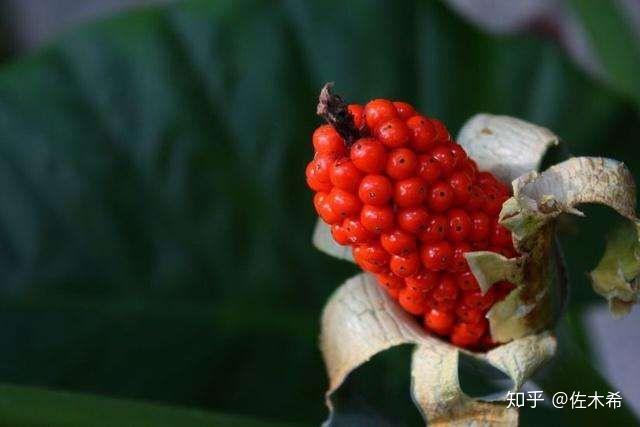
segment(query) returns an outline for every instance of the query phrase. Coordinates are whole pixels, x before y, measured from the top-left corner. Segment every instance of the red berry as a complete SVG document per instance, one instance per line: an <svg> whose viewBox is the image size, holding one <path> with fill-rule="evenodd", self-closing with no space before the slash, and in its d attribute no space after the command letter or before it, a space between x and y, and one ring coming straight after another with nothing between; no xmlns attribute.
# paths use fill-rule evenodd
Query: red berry
<svg viewBox="0 0 640 427"><path fill-rule="evenodd" d="M416 171L417 163L417 157L412 150L405 148L397 148L389 153L387 160L386 171L387 175L396 180L401 180L413 176Z"/></svg>
<svg viewBox="0 0 640 427"><path fill-rule="evenodd" d="M467 291L463 292L462 299L462 304L466 305L466 306L474 308L483 309L484 307L484 298L480 290L473 291Z"/></svg>
<svg viewBox="0 0 640 427"><path fill-rule="evenodd" d="M362 204L358 198L353 194L338 188L333 188L328 195L328 201L334 213L338 215L342 218L352 217L357 216L360 212Z"/></svg>
<svg viewBox="0 0 640 427"><path fill-rule="evenodd" d="M446 127L440 120L436 119L430 119L431 122L435 130L436 136L436 140L441 143L450 141L451 137Z"/></svg>
<svg viewBox="0 0 640 427"><path fill-rule="evenodd" d="M357 190L363 175L361 172L348 157L344 157L334 161L329 170L329 176L331 184L336 187L353 193Z"/></svg>
<svg viewBox="0 0 640 427"><path fill-rule="evenodd" d="M468 267L468 265L464 254L471 251L471 245L465 242L459 242L454 245L454 249L453 254L450 265L449 270L453 272L460 272L466 270Z"/></svg>
<svg viewBox="0 0 640 427"><path fill-rule="evenodd" d="M483 209L486 213L492 216L499 214L502 208L503 203L507 197L502 194L500 190L497 186L487 186L483 187L486 197Z"/></svg>
<svg viewBox="0 0 640 427"><path fill-rule="evenodd" d="M362 129L365 125L364 114L364 109L361 105L357 104L349 104L347 108L353 119L355 127L358 129Z"/></svg>
<svg viewBox="0 0 640 427"><path fill-rule="evenodd" d="M489 246L488 241L484 240L483 241L473 242L471 242L472 251L483 251L487 250Z"/></svg>
<svg viewBox="0 0 640 427"><path fill-rule="evenodd" d="M505 200L510 197L511 193L511 191L509 187L501 182L496 180L496 184L495 185L498 190L501 197Z"/></svg>
<svg viewBox="0 0 640 427"><path fill-rule="evenodd" d="M339 224L334 224L331 228L331 233L334 240L337 243L344 246L348 244L349 242L349 236L344 228Z"/></svg>
<svg viewBox="0 0 640 427"><path fill-rule="evenodd" d="M450 312L438 310L439 309L431 308L425 315L424 320L425 328L439 335L448 335L451 331L454 325L455 319L454 315Z"/></svg>
<svg viewBox="0 0 640 427"><path fill-rule="evenodd" d="M410 233L418 234L426 230L429 222L429 215L426 209L419 207L414 207L412 208L405 208L400 210L397 214L397 221L400 228Z"/></svg>
<svg viewBox="0 0 640 427"><path fill-rule="evenodd" d="M327 192L331 190L332 186L329 181L322 180L322 176L319 175L317 169L315 161L311 161L307 166L305 171L306 177L306 181L308 185L312 190L317 191Z"/></svg>
<svg viewBox="0 0 640 427"><path fill-rule="evenodd" d="M469 236L470 240L474 242L483 241L488 239L491 228L491 220L489 216L485 213L481 211L477 211L470 214L471 224L471 231Z"/></svg>
<svg viewBox="0 0 640 427"><path fill-rule="evenodd" d="M396 148L401 147L407 144L409 140L410 134L409 130L404 122L398 118L393 118L381 123L375 130L376 137L386 146L390 148Z"/></svg>
<svg viewBox="0 0 640 427"><path fill-rule="evenodd" d="M495 223L492 230L490 242L494 245L504 247L509 247L513 245L512 241L511 232L499 223Z"/></svg>
<svg viewBox="0 0 640 427"><path fill-rule="evenodd" d="M487 249L488 251L493 252L500 254L503 254L503 247L498 246L494 245L489 245Z"/></svg>
<svg viewBox="0 0 640 427"><path fill-rule="evenodd" d="M361 221L354 219L348 218L343 221L342 228L348 237L349 243L354 244L361 244L369 242L373 237L372 233L367 230L360 222Z"/></svg>
<svg viewBox="0 0 640 427"><path fill-rule="evenodd" d="M376 274L379 273L383 273L387 271L387 265L381 265L375 264L364 260L356 263L361 267L361 269L368 272Z"/></svg>
<svg viewBox="0 0 640 427"><path fill-rule="evenodd" d="M496 296L496 301L500 301L507 297L512 290L515 289L515 285L509 282L505 281L501 281L494 284L491 288L495 290Z"/></svg>
<svg viewBox="0 0 640 427"><path fill-rule="evenodd" d="M436 131L432 123L425 117L420 115L416 115L408 119L406 123L411 135L410 142L411 147L418 152L426 152L435 145L436 139Z"/></svg>
<svg viewBox="0 0 640 427"><path fill-rule="evenodd" d="M427 193L427 189L424 182L421 178L415 177L413 178L409 178L396 182L394 188L394 200L397 206L404 208L420 206L423 202Z"/></svg>
<svg viewBox="0 0 640 427"><path fill-rule="evenodd" d="M409 104L404 102L398 101L394 101L393 104L396 109L397 112L401 119L406 120L415 115L415 111L413 107Z"/></svg>
<svg viewBox="0 0 640 427"><path fill-rule="evenodd" d="M487 172L479 172L477 175L477 182L482 188L496 185L498 182L497 180L491 173Z"/></svg>
<svg viewBox="0 0 640 427"><path fill-rule="evenodd" d="M451 175L448 181L449 184L453 190L454 194L454 203L459 206L467 203L470 197L471 189L472 185L472 181L469 175L463 172L456 172Z"/></svg>
<svg viewBox="0 0 640 427"><path fill-rule="evenodd" d="M366 104L364 108L364 115L366 123L369 129L373 130L380 126L385 121L398 116L397 110L396 109L392 102L384 99L375 99Z"/></svg>
<svg viewBox="0 0 640 427"><path fill-rule="evenodd" d="M469 211L475 211L483 209L486 201L486 197L483 190L478 186L472 184L470 191L469 198L466 205L466 209Z"/></svg>
<svg viewBox="0 0 640 427"><path fill-rule="evenodd" d="M350 158L357 168L364 172L373 174L382 172L386 165L386 152L384 146L378 140L371 138L361 138L355 142L351 148L350 154Z"/></svg>
<svg viewBox="0 0 640 427"><path fill-rule="evenodd" d="M363 205L360 216L360 221L367 230L377 234L379 234L386 230L390 229L393 225L394 217L394 213L390 206L385 206Z"/></svg>
<svg viewBox="0 0 640 427"><path fill-rule="evenodd" d="M421 248L421 259L423 264L428 270L439 271L446 269L450 262L453 255L453 249L450 243L446 241L439 241L441 242L425 243Z"/></svg>
<svg viewBox="0 0 640 427"><path fill-rule="evenodd" d="M423 293L413 292L410 288L404 287L399 293L398 301L403 308L408 312L415 315L420 315L424 313L427 308L427 303L425 295Z"/></svg>
<svg viewBox="0 0 640 427"><path fill-rule="evenodd" d="M510 247L500 247L500 249L499 253L508 258L513 258L518 256L518 254L516 250L514 248Z"/></svg>
<svg viewBox="0 0 640 427"><path fill-rule="evenodd" d="M450 274L446 274L442 276L440 281L436 287L433 291L433 298L437 301L456 300L458 296L458 288L456 284L455 278Z"/></svg>
<svg viewBox="0 0 640 427"><path fill-rule="evenodd" d="M484 317L483 311L477 308L469 307L463 304L462 304L457 307L456 312L457 317L463 322L474 323L481 322Z"/></svg>
<svg viewBox="0 0 640 427"><path fill-rule="evenodd" d="M433 183L440 177L442 173L441 168L437 161L429 155L424 154L418 157L418 174L425 182L429 183Z"/></svg>
<svg viewBox="0 0 640 427"><path fill-rule="evenodd" d="M386 268L390 258L388 253L377 243L373 243L371 244L366 244L355 246L353 249L353 256L356 262L365 270L375 273L382 273Z"/></svg>
<svg viewBox="0 0 640 427"><path fill-rule="evenodd" d="M316 172L315 176L325 182L330 182L330 171L331 167L335 160L335 158L333 155L323 154L316 154L313 161Z"/></svg>
<svg viewBox="0 0 640 427"><path fill-rule="evenodd" d="M394 255L405 256L416 249L416 240L413 235L400 229L395 229L390 231L382 233L380 240L381 244L385 250Z"/></svg>
<svg viewBox="0 0 640 427"><path fill-rule="evenodd" d="M484 310L489 310L492 306L498 299L498 291L496 287L495 286L491 286L488 290L482 297L480 308Z"/></svg>
<svg viewBox="0 0 640 427"><path fill-rule="evenodd" d="M392 273L386 274L377 274L376 279L378 280L379 284L387 288L391 288L398 289L403 288L405 284L403 278L397 276Z"/></svg>
<svg viewBox="0 0 640 427"><path fill-rule="evenodd" d="M448 212L448 237L451 241L458 242L466 240L471 231L472 226L470 217L463 209L453 209Z"/></svg>
<svg viewBox="0 0 640 427"><path fill-rule="evenodd" d="M453 142L449 145L451 153L455 160L456 165L459 167L467 165L468 158L466 153L462 147L458 143ZM473 177L473 175L470 176Z"/></svg>
<svg viewBox="0 0 640 427"><path fill-rule="evenodd" d="M429 302L430 307L441 311L448 312L454 314L455 310L458 305L457 300L451 300L447 299L438 301L432 298Z"/></svg>
<svg viewBox="0 0 640 427"><path fill-rule="evenodd" d="M388 292L387 293L392 299L396 300L399 298L399 294L401 289L386 288L384 289Z"/></svg>
<svg viewBox="0 0 640 427"><path fill-rule="evenodd" d="M450 208L453 203L454 197L453 193L453 189L446 183L442 181L437 181L431 188L428 194L428 201L430 209L436 212L441 212L445 211Z"/></svg>
<svg viewBox="0 0 640 427"><path fill-rule="evenodd" d="M341 222L342 218L338 214L334 212L329 201L327 193L321 192L317 192L314 197L314 206L316 211L323 221L329 224L335 224Z"/></svg>
<svg viewBox="0 0 640 427"><path fill-rule="evenodd" d="M410 276L416 273L420 267L420 260L417 252L412 252L404 256L392 255L390 261L390 268L392 272L401 277L405 277Z"/></svg>
<svg viewBox="0 0 640 427"><path fill-rule="evenodd" d="M334 156L343 155L346 151L344 141L337 131L331 125L325 124L318 127L313 134L312 140L315 152L319 154L326 154Z"/></svg>
<svg viewBox="0 0 640 427"><path fill-rule="evenodd" d="M430 154L433 159L437 161L444 175L448 176L452 174L456 167L456 160L452 153L449 145L445 144L439 144L432 150Z"/></svg>
<svg viewBox="0 0 640 427"><path fill-rule="evenodd" d="M471 173L472 178L475 179L476 179L477 175L479 172L477 165L475 161L469 158L467 158L467 162L466 162L468 169Z"/></svg>
<svg viewBox="0 0 640 427"><path fill-rule="evenodd" d="M452 343L461 347L471 347L477 345L487 328L485 320L477 323L471 323L461 322L455 325L451 334L451 341Z"/></svg>
<svg viewBox="0 0 640 427"><path fill-rule="evenodd" d="M429 271L422 271L418 273L405 278L406 287L411 288L415 292L421 292L425 294L433 289L437 286L440 281L440 274L435 272Z"/></svg>
<svg viewBox="0 0 640 427"><path fill-rule="evenodd" d="M391 181L386 177L382 175L366 175L361 181L358 190L358 196L363 203L373 205L379 206L387 204L393 194L393 187Z"/></svg>
<svg viewBox="0 0 640 427"><path fill-rule="evenodd" d="M458 170L463 173L465 173L473 182L475 179L475 175L476 177L477 169L472 165L474 164L471 160L467 159L468 160L461 165L463 166L459 166Z"/></svg>
<svg viewBox="0 0 640 427"><path fill-rule="evenodd" d="M487 331L482 337L479 343L480 348L481 348L485 350L489 350L493 348L497 345L492 339L489 333Z"/></svg>
<svg viewBox="0 0 640 427"><path fill-rule="evenodd" d="M434 215L429 218L426 229L421 233L419 237L421 241L428 242L434 242L444 240L448 232L448 219L443 215Z"/></svg>
<svg viewBox="0 0 640 427"><path fill-rule="evenodd" d="M456 281L459 288L464 291L480 291L478 283L475 277L471 271L467 270L466 271L460 272L456 275Z"/></svg>

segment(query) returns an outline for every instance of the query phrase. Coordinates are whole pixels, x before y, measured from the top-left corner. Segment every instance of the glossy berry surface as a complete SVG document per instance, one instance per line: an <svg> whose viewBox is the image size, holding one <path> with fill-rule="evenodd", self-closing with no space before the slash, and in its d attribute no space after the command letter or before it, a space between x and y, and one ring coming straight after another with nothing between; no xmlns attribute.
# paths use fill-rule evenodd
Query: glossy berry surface
<svg viewBox="0 0 640 427"><path fill-rule="evenodd" d="M518 257L510 231L498 223L498 215L504 202L510 195L510 189L490 173L479 171L477 165L455 141L442 121L422 115L406 102L376 99L364 105L349 104L346 109L357 135L347 140L330 124L320 125L312 134L314 157L308 164L305 172L307 184L314 192L313 205L320 218L331 226L331 234L336 243L351 247L354 260L363 270L374 274L381 288L407 312L417 317L426 330L458 346L475 350L485 350L493 346L486 315L493 305L507 296L514 286L507 282L496 283L484 295L466 261L465 254L472 251L490 250L509 257Z"/></svg>

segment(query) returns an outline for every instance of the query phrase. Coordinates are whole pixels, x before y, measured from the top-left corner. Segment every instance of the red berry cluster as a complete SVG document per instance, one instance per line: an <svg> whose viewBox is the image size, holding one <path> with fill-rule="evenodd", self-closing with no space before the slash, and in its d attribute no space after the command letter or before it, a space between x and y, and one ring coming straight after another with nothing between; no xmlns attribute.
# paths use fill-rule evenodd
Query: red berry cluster
<svg viewBox="0 0 640 427"><path fill-rule="evenodd" d="M476 349L486 349L492 346L486 314L494 303L504 298L514 286L510 282L497 283L484 296L463 255L467 251L490 250L513 258L516 254L510 232L496 222L503 203L510 195L509 188L500 182L490 173L478 171L476 164L452 138L441 121L418 114L408 103L377 99L363 106L355 104L348 105L348 110L359 136L350 146L331 124L320 125L313 134L314 158L307 166L306 175L308 186L315 191L314 206L320 217L331 226L331 234L338 244L351 246L355 260L361 268L376 275L379 283L407 312L423 318L425 328L461 347Z"/></svg>

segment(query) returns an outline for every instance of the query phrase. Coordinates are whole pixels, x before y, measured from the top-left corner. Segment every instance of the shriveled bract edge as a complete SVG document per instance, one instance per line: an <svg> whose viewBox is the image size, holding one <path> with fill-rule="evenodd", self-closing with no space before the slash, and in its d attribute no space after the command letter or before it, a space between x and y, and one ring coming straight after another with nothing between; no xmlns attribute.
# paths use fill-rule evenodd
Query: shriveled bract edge
<svg viewBox="0 0 640 427"><path fill-rule="evenodd" d="M471 271L474 275L483 294L485 294L494 283L505 280L517 285L524 285L524 276L523 265L526 261L526 257L508 258L500 254L489 251L466 252L464 255Z"/></svg>
<svg viewBox="0 0 640 427"><path fill-rule="evenodd" d="M333 412L332 396L351 372L378 353L392 347L403 344L415 344L416 348L413 354L411 373L413 398L429 425L484 425L489 426L500 425L511 426L517 424L518 415L516 409L507 407L503 401L488 402L471 398L462 391L458 378L458 359L461 351L492 365L510 377L513 383L511 391L517 390L530 374L554 354L556 346L555 338L548 332L527 337L496 348L484 354L465 351L427 334L420 325L380 288L373 276L363 273L348 280L330 297L322 316L322 331L320 345L328 372L330 387L326 394L327 405Z"/></svg>
<svg viewBox="0 0 640 427"><path fill-rule="evenodd" d="M513 117L484 114L477 114L467 121L460 131L457 142L464 148L468 155L477 163L479 170L490 172L507 184L522 175L539 169L542 160L545 154L550 147L558 144L559 138L547 129Z"/></svg>
<svg viewBox="0 0 640 427"><path fill-rule="evenodd" d="M608 300L611 313L616 317L628 314L633 305L637 303L639 291L640 279L640 223L628 221L625 225L614 231L607 241L605 252L598 265L590 274L594 290Z"/></svg>
<svg viewBox="0 0 640 427"><path fill-rule="evenodd" d="M640 228L635 209L636 199L636 190L632 175L623 163L611 159L595 157L575 157L555 165L540 174L533 172L519 178L513 182L514 196L504 203L500 216L500 223L511 230L517 247L522 253L530 251L545 229L549 228L555 218L564 213L585 216L576 207L581 204L586 203L600 204L613 209L625 219L626 225L622 230L615 232L609 240L604 256L591 274L594 290L608 300L611 312L615 315L621 315L627 313L638 298L638 276L640 272Z"/></svg>

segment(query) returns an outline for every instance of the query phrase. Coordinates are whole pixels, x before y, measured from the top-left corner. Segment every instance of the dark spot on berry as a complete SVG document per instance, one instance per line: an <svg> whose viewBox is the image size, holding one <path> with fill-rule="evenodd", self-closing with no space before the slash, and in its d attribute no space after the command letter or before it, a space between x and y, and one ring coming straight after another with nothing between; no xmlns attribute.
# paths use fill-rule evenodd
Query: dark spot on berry
<svg viewBox="0 0 640 427"><path fill-rule="evenodd" d="M406 161L405 160L404 158L400 158L399 161L400 164L402 164Z"/></svg>

